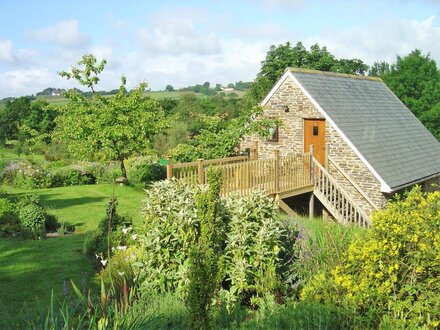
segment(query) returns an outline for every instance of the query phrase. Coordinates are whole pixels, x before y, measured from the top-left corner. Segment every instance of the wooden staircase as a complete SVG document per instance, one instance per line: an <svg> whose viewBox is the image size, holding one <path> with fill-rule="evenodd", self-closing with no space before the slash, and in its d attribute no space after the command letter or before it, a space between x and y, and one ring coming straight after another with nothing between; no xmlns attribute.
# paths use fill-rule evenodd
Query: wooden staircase
<svg viewBox="0 0 440 330"><path fill-rule="evenodd" d="M370 227L370 218L366 213L350 196L350 194L343 189L323 166L313 157L313 166L311 173L312 179L314 183L314 189L313 193L336 220L340 223L345 225L350 224L355 224L362 227Z"/></svg>

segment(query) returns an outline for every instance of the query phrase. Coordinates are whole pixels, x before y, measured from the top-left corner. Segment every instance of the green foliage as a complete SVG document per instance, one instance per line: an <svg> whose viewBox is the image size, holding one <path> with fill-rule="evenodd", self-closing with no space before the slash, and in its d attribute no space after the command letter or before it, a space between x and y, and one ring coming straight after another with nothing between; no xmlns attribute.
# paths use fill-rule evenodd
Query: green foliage
<svg viewBox="0 0 440 330"><path fill-rule="evenodd" d="M19 234L21 231L21 226L20 221L16 214L14 204L7 199L0 197L0 237L14 236Z"/></svg>
<svg viewBox="0 0 440 330"><path fill-rule="evenodd" d="M386 210L375 212L372 221L372 227L365 236L352 242L341 263L330 272L318 273L303 290L302 295L304 299L330 302L339 306L352 308L359 316L375 323L397 328L438 327L440 320L440 302L438 298L440 294L440 258L440 235L440 191L423 194L419 187L414 187L404 200L397 196L395 202L389 202Z"/></svg>
<svg viewBox="0 0 440 330"><path fill-rule="evenodd" d="M354 74L364 75L369 67L358 59L336 59L334 55L329 52L325 46L321 47L317 44L312 45L308 51L300 41L294 46L289 42L277 46L272 45L266 55L265 59L262 63L260 71L257 75L257 77L251 88L251 94L255 101L260 102L275 83L282 75L286 68L293 67Z"/></svg>
<svg viewBox="0 0 440 330"><path fill-rule="evenodd" d="M195 200L195 196L200 190L205 191L206 187L193 187L178 180L155 182L146 192L146 197L142 204L142 211L144 222L142 233L144 237L141 241L145 251L145 256L141 269L141 282L145 290L156 290L160 292L174 291L178 296L183 297L187 282L189 252L197 239L197 229L200 225Z"/></svg>
<svg viewBox="0 0 440 330"><path fill-rule="evenodd" d="M266 197L264 192L256 191L245 197L237 195L232 195L225 200L225 206L229 213L230 219L227 235L227 244L225 250L225 262L226 276L229 283L228 292L222 292L227 305L233 306L236 302L242 301L258 306L268 296L277 294L282 288L278 271L281 264L280 254L283 240L286 236L282 220L279 215L275 201Z"/></svg>
<svg viewBox="0 0 440 330"><path fill-rule="evenodd" d="M132 223L131 219L117 214L116 210L118 202L116 198L112 197L110 201L108 202L106 210L106 216L101 221L97 230L87 238L84 244L85 251L89 256L93 256L97 255L101 257L101 261L105 266L106 258L110 257L115 249L126 247L129 239L124 233L126 231L131 227Z"/></svg>
<svg viewBox="0 0 440 330"><path fill-rule="evenodd" d="M54 120L56 116L56 112L49 108L47 102L39 100L32 102L30 98L26 97L21 97L7 102L4 111L0 111L0 145L9 140L18 140L21 149L26 150L30 152L35 144L40 141L50 142L49 134L53 131L55 125Z"/></svg>
<svg viewBox="0 0 440 330"><path fill-rule="evenodd" d="M221 213L229 225L223 230L215 230L217 238L211 237L214 241L219 240L225 243L220 277L223 289L218 298L230 310L238 303L242 301L259 305L266 296L276 295L284 290L280 280L282 242L285 235L283 224L278 214L275 202L261 193L257 192L247 197L233 196L220 204L223 204ZM178 297L185 297L188 291L190 265L194 266L196 262L190 262L191 252L201 244L199 238L204 227L210 233L209 226L202 226L200 208L206 210L202 214L210 214L209 208L202 208L202 205L217 205L208 203L200 204L196 196L207 196L206 186L192 186L183 182L173 180L154 183L147 192L147 196L143 204L144 227L142 233L141 243L145 251L145 259L139 264L141 271L141 282L144 290L156 290L160 292L174 291ZM204 251L192 254L192 260L196 259L199 265L207 260L216 260L218 254L217 249L205 247ZM201 269L197 276L204 277L206 273ZM217 229L224 226L219 222L213 225ZM215 273L214 263L208 267ZM226 241L221 237L226 234ZM200 266L193 271L199 271Z"/></svg>
<svg viewBox="0 0 440 330"><path fill-rule="evenodd" d="M132 183L139 183L145 185L149 184L152 182L162 180L166 178L166 168L162 165L158 163L157 157L138 157L134 159L129 159L127 163L127 169Z"/></svg>
<svg viewBox="0 0 440 330"><path fill-rule="evenodd" d="M416 49L406 56L402 57L398 56L396 62L392 64L389 70L384 70L383 74L380 76L387 85L430 131L435 136L440 140L440 73L434 60L429 55L423 55L420 50Z"/></svg>
<svg viewBox="0 0 440 330"><path fill-rule="evenodd" d="M14 187L26 189L32 189L58 187L77 185L94 184L97 180L95 174L88 170L88 166L82 166L78 164L52 169L45 168L45 166L55 166L54 163L50 164L43 163L42 165L31 161L11 161L2 168L0 166L0 178L9 185ZM91 165L90 169L95 171L97 176L98 174L101 181L104 181L105 173L105 168L99 168ZM107 181L113 181L108 179L107 179Z"/></svg>
<svg viewBox="0 0 440 330"><path fill-rule="evenodd" d="M104 69L106 62L105 58L98 65L96 57L91 54L87 54L77 63L81 66L84 66L84 69L72 67L71 72L67 72L63 71L59 72L59 75L68 79L74 79L78 81L82 85L86 86L90 88L94 91L94 87L99 81L99 75Z"/></svg>
<svg viewBox="0 0 440 330"><path fill-rule="evenodd" d="M43 208L40 206L34 203L23 206L19 211L19 215L20 221L23 227L31 232L34 239L44 238L46 233L45 227L46 215Z"/></svg>
<svg viewBox="0 0 440 330"><path fill-rule="evenodd" d="M197 215L200 221L200 225L196 244L191 249L189 254L188 291L186 299L191 316L189 326L193 329L207 329L211 328L209 316L209 310L211 306L211 302L219 288L221 277L220 270L223 253L223 244L226 232L226 224L221 215L220 190L222 182L222 175L220 171L216 172L211 169L208 173L208 191L197 193L196 198Z"/></svg>
<svg viewBox="0 0 440 330"><path fill-rule="evenodd" d="M72 90L65 95L70 101L65 105L58 108L60 114L57 118L57 128L55 132L56 141L68 141L68 150L72 155L82 158L92 158L96 154L101 155L103 159L119 161L123 178L127 178L124 162L129 156L139 153L144 153L150 150L153 137L165 127L164 112L157 101L145 95L146 83L142 83L129 93L125 92L126 78L122 77L118 93L114 97L108 98L94 92L90 97L86 97ZM98 66L93 55L85 55L78 65L84 65L83 69L72 68L71 74L64 72L60 75L75 79L80 83L91 87L98 82L98 75L103 69L105 62L101 62Z"/></svg>
<svg viewBox="0 0 440 330"><path fill-rule="evenodd" d="M124 290L135 290L137 286L138 275L133 264L142 259L143 250L137 246L130 246L125 250L116 250L109 260L107 265L101 270L100 275L105 285L109 287L111 286L114 291L115 296L119 299L125 295Z"/></svg>
<svg viewBox="0 0 440 330"><path fill-rule="evenodd" d="M199 158L210 159L227 157L237 154L242 137L249 134L255 134L261 136L267 135L267 128L274 125L274 120L261 117L258 121L253 119L263 112L260 107L255 107L252 100L247 96L242 101L239 116L228 121L226 116L216 115L212 116L200 115L198 117L203 123L202 127L196 136L194 136L189 145L187 144L179 145L170 152L175 160L180 161L194 161Z"/></svg>
<svg viewBox="0 0 440 330"><path fill-rule="evenodd" d="M313 276L319 273L325 272L329 272L342 262L342 257L347 250L354 238L365 233L364 229L352 226L342 226L336 223L321 219L296 218L289 219L287 228L292 242L285 241L285 249L288 253L285 256L283 264L283 280L290 288L290 294L297 295Z"/></svg>

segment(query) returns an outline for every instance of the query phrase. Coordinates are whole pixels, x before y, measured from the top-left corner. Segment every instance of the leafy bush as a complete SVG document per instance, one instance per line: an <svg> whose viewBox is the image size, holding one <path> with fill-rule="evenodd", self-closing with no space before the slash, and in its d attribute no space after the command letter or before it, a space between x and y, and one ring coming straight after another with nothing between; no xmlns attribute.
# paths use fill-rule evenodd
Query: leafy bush
<svg viewBox="0 0 440 330"><path fill-rule="evenodd" d="M210 170L208 173L208 191L197 194L196 199L196 204L198 216L200 220L200 226L197 237L197 241L190 251L189 258L189 271L188 276L189 282L186 300L191 317L189 327L193 329L205 329L210 328L209 310L211 306L212 300L218 291L221 278L221 269L224 245L226 224L225 220L221 217L222 209L220 201L220 191L222 180L221 172L217 172Z"/></svg>
<svg viewBox="0 0 440 330"><path fill-rule="evenodd" d="M21 225L18 217L16 216L14 206L9 200L0 197L0 237L15 236L21 232Z"/></svg>
<svg viewBox="0 0 440 330"><path fill-rule="evenodd" d="M66 168L57 172L57 177L58 175L62 187L63 186L68 186L83 185L92 184L96 183L96 178L94 175L83 168Z"/></svg>
<svg viewBox="0 0 440 330"><path fill-rule="evenodd" d="M113 197L107 204L106 215L101 221L97 230L87 238L84 245L86 253L90 256L100 255L104 260L110 256L112 252L112 248L117 250L117 247L126 246L128 237L124 233L127 229L123 229L131 226L132 222L131 219L118 215L116 211L117 205L117 199Z"/></svg>
<svg viewBox="0 0 440 330"><path fill-rule="evenodd" d="M231 195L224 202L230 216L230 220L225 251L226 274L230 285L229 291L225 296L228 304L233 304L237 301L250 299L251 304L258 305L266 295L274 295L282 289L278 270L281 265L280 253L282 249L282 242L287 235L275 201L267 197L263 191L256 191L247 196Z"/></svg>
<svg viewBox="0 0 440 330"><path fill-rule="evenodd" d="M365 229L353 226L342 226L336 223L322 219L299 218L287 219L288 240L284 240L285 251L289 252L284 256L283 267L283 282L288 285L289 295L298 295L306 283L316 274L322 272L330 271L342 262L342 257L355 237L365 233Z"/></svg>
<svg viewBox="0 0 440 330"><path fill-rule="evenodd" d="M156 181L162 180L166 178L166 168L158 163L152 163L148 164L142 164L137 166L130 169L129 174L130 181L136 183L140 183L147 184Z"/></svg>
<svg viewBox="0 0 440 330"><path fill-rule="evenodd" d="M105 285L113 287L116 296L119 298L123 295L124 285L127 289L136 287L137 285L138 276L137 269L132 265L142 259L143 249L137 246L130 246L125 250L116 250L107 263L110 265L102 269L100 273L102 279Z"/></svg>
<svg viewBox="0 0 440 330"><path fill-rule="evenodd" d="M31 232L34 239L45 237L46 231L45 224L46 218L46 214L43 208L36 204L28 204L20 209L19 214L20 221L23 227Z"/></svg>
<svg viewBox="0 0 440 330"><path fill-rule="evenodd" d="M350 246L340 265L330 272L323 272L315 276L302 292L303 299L325 301L341 306L350 306L362 317L379 324L393 328L438 327L440 320L440 257L440 191L424 194L419 187L414 187L404 199L397 196L395 202L389 202L386 210L379 211L372 217L372 227L362 239L355 240Z"/></svg>
<svg viewBox="0 0 440 330"><path fill-rule="evenodd" d="M219 298L230 307L243 300L247 303L259 304L259 299L267 295L275 295L283 290L280 279L282 240L286 236L282 221L278 214L276 203L261 192L256 192L247 197L232 196L222 203L222 213L231 223L224 229L225 233L217 233L227 237L224 258L221 267L221 280L223 287ZM154 183L148 191L142 207L144 219L143 237L141 241L145 250L145 255L141 266L142 276L141 280L143 288L161 292L174 291L179 297L186 297L189 280L190 252L197 244L200 231L203 227L197 205L197 195L206 193L208 187L190 185L180 181L173 180Z"/></svg>
<svg viewBox="0 0 440 330"><path fill-rule="evenodd" d="M40 166L32 162L26 161L11 161L8 165L1 170L0 175L4 182L15 187L26 189L47 188L52 187L53 178L53 174L46 170Z"/></svg>
<svg viewBox="0 0 440 330"><path fill-rule="evenodd" d="M187 280L189 251L196 241L199 220L194 196L201 191L206 191L207 186L192 186L176 180L155 182L146 193L146 197L142 204L142 210L144 221L142 232L144 237L142 241L145 251L145 256L142 268L143 285L145 289L157 290L160 292L175 291L180 297L186 288Z"/></svg>

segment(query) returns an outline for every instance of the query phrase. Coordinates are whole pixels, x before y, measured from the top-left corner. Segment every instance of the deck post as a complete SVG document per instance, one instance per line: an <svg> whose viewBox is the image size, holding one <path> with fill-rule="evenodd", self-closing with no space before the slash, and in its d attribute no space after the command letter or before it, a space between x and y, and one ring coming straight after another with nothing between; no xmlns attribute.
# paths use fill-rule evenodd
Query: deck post
<svg viewBox="0 0 440 330"><path fill-rule="evenodd" d="M254 141L253 152L253 160L258 160L258 141Z"/></svg>
<svg viewBox="0 0 440 330"><path fill-rule="evenodd" d="M200 184L204 184L204 172L203 159L198 159L198 183Z"/></svg>
<svg viewBox="0 0 440 330"><path fill-rule="evenodd" d="M278 193L279 191L279 184L280 162L280 151L277 149L274 150L275 154L275 189L275 193Z"/></svg>
<svg viewBox="0 0 440 330"><path fill-rule="evenodd" d="M315 148L314 145L310 145L309 147L310 159L310 179L313 184L314 182L314 163L313 161Z"/></svg>
<svg viewBox="0 0 440 330"><path fill-rule="evenodd" d="M309 202L309 217L311 220L314 216L314 196L313 192L311 192Z"/></svg>
<svg viewBox="0 0 440 330"><path fill-rule="evenodd" d="M325 169L328 170L329 170L329 157L328 159L329 153L329 149L330 145L331 144L327 143L325 145Z"/></svg>
<svg viewBox="0 0 440 330"><path fill-rule="evenodd" d="M173 169L172 158L170 158L172 157L168 158L167 171L167 179L170 180L172 179L173 175Z"/></svg>

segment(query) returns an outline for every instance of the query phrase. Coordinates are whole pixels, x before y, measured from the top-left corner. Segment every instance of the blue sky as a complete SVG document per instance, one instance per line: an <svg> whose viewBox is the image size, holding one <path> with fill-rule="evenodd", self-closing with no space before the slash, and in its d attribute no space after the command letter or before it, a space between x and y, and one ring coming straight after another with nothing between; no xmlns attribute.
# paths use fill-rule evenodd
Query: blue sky
<svg viewBox="0 0 440 330"><path fill-rule="evenodd" d="M209 81L213 84L253 80L270 45L290 41L294 43L301 41L307 46L317 43L324 45L338 57L359 58L369 64L377 60L395 61L396 55L405 55L415 48L419 48L440 63L440 0L350 0L322 1L318 0L166 1L115 1L111 0L79 1L58 1L0 0L0 97L34 94L47 87L72 87L76 85L59 77L56 73L73 65L86 53L91 52L100 58L107 58L108 64L101 80L100 89L117 89L120 74L126 74L130 87L146 80L154 90L164 89L166 83L178 87Z"/></svg>

